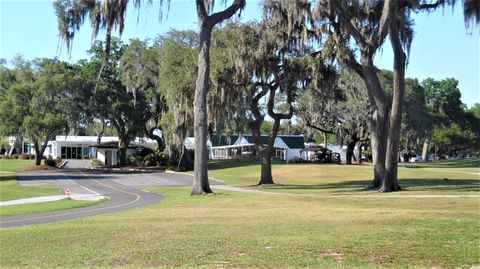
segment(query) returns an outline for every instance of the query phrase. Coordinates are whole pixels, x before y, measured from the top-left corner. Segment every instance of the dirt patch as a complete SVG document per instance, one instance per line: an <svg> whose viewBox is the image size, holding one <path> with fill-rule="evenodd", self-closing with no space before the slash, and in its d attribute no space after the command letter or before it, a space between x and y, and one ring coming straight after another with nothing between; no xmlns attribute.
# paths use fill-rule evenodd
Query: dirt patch
<svg viewBox="0 0 480 269"><path fill-rule="evenodd" d="M34 171L51 170L56 170L57 168L49 166L43 165L38 165L40 166L33 165L35 166L30 166L24 167L24 168L20 170L24 172L30 171Z"/></svg>
<svg viewBox="0 0 480 269"><path fill-rule="evenodd" d="M344 254L334 251L329 251L320 255L322 257L329 257L335 261L336 262L340 263L344 260L343 259Z"/></svg>

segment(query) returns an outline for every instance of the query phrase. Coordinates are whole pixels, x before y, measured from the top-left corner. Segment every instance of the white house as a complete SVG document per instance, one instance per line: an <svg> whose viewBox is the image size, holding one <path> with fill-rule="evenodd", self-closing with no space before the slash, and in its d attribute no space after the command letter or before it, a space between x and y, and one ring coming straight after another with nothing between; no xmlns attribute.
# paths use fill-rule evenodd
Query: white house
<svg viewBox="0 0 480 269"><path fill-rule="evenodd" d="M235 156L252 156L256 155L256 151L254 141L252 135L243 135L236 138L235 142L231 143L228 143L227 139L219 139L220 143L211 143L210 153L209 155L211 159L231 159ZM277 158L281 160L288 161L298 158L302 158L302 153L304 149L304 137L301 135L281 135L276 137L274 144L274 151L272 157ZM266 145L268 141L268 135L261 135L262 144ZM229 140L233 142L233 139Z"/></svg>
<svg viewBox="0 0 480 269"><path fill-rule="evenodd" d="M118 137L110 136L104 136L100 141L105 141L97 145L97 136L56 136L56 139L48 142L47 147L44 153L44 156L50 156L53 158L61 157L63 159L82 159L95 157L95 148L98 148L98 158L107 165L116 164L117 162L118 141L119 141ZM132 142L126 155L133 153L137 147L143 147L154 148L156 145L156 141L146 138L137 138Z"/></svg>

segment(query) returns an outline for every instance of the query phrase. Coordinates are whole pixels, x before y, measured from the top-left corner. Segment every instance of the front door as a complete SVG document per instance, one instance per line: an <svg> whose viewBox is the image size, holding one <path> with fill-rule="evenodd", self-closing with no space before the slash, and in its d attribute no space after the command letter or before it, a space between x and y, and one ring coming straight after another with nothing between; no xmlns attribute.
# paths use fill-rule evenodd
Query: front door
<svg viewBox="0 0 480 269"><path fill-rule="evenodd" d="M110 150L106 150L105 153L105 165L112 165L112 151Z"/></svg>

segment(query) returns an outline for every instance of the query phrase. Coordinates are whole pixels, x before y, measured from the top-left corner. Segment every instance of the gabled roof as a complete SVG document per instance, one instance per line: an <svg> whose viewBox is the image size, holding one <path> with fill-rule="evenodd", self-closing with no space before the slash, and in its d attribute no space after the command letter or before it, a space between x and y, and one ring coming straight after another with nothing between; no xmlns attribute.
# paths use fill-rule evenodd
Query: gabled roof
<svg viewBox="0 0 480 269"><path fill-rule="evenodd" d="M226 135L213 135L210 140L213 148L214 147L225 146L232 145L237 141L238 137L238 135L231 135L230 138Z"/></svg>
<svg viewBox="0 0 480 269"><path fill-rule="evenodd" d="M300 135L292 135L290 136L287 135L283 136L277 136L282 139L287 146L292 149L292 148L299 149L299 148L303 149L304 147L304 137Z"/></svg>
<svg viewBox="0 0 480 269"><path fill-rule="evenodd" d="M304 147L304 137L301 135L279 135L278 134L277 139L281 139L290 149L303 149ZM250 144L254 144L254 140L252 135L250 134L248 135L244 135L238 139L237 140L235 144L240 144L241 142L242 137ZM267 135L262 135L261 137L261 141L264 145L268 143L268 140L269 136Z"/></svg>

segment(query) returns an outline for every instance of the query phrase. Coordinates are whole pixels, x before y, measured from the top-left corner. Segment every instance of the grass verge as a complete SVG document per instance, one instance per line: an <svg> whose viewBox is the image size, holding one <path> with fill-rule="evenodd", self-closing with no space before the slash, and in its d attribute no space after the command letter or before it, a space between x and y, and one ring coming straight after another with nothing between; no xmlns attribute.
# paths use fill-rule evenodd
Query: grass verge
<svg viewBox="0 0 480 269"><path fill-rule="evenodd" d="M67 198L62 200L49 202L36 203L16 205L0 206L0 216L3 217L17 215L21 215L53 211L64 210L95 205L103 202L106 200L92 201L79 201Z"/></svg>
<svg viewBox="0 0 480 269"><path fill-rule="evenodd" d="M34 161L28 160L20 160L0 159L0 201L5 201L40 196L59 195L60 193L57 187L53 186L22 186L18 185L17 180L16 171L20 170L23 168L33 165Z"/></svg>
<svg viewBox="0 0 480 269"><path fill-rule="evenodd" d="M225 192L211 196L189 197L189 188L172 189L149 189L168 196L164 202L133 210L78 220L56 223L4 229L0 236L2 251L0 267L126 267L135 268L144 267L259 268L312 268L433 267L440 268L467 267L480 264L478 248L480 243L478 215L478 199L383 199L376 197L348 198L295 195L256 195Z"/></svg>
<svg viewBox="0 0 480 269"><path fill-rule="evenodd" d="M260 175L260 165L256 162L242 161L238 167L234 166L235 161L226 161L210 163L209 176L213 178L221 179L227 184L235 186L246 187L277 192L320 194L365 195L383 195L372 191L363 190L370 182L373 176L373 168L369 165L331 165L274 163L271 168L276 185L270 186L255 186L258 182ZM404 191L395 193L396 195L455 194L480 194L480 168L476 167L476 160L470 160L468 168L464 163L460 169L455 161L443 162L440 168L429 167L399 167L399 182ZM433 162L431 165L436 166Z"/></svg>

